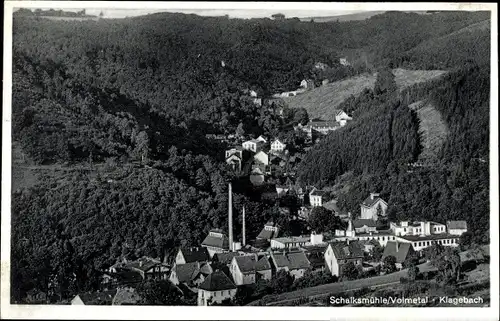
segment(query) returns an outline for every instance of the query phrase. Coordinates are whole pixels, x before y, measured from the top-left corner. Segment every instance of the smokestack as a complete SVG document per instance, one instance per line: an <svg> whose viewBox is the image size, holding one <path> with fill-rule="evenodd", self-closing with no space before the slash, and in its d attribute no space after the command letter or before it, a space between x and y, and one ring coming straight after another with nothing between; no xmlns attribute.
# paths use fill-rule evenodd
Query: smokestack
<svg viewBox="0 0 500 321"><path fill-rule="evenodd" d="M246 233L245 216L245 206L243 206L242 219L243 220L242 225L242 245L245 246L246 244Z"/></svg>
<svg viewBox="0 0 500 321"><path fill-rule="evenodd" d="M229 231L228 229L229 245L229 251L232 252L233 250L233 224L232 201L232 186L230 182L229 184L229 192L228 211L228 225Z"/></svg>

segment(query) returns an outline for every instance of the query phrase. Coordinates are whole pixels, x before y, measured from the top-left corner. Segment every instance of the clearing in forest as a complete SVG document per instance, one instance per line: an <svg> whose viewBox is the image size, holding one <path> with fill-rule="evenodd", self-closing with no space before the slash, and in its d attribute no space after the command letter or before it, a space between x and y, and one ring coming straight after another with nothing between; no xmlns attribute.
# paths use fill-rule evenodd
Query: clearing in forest
<svg viewBox="0 0 500 321"><path fill-rule="evenodd" d="M439 111L430 103L423 101L419 101L409 105L409 108L416 111L420 122L420 129L419 129L421 136L423 149L417 161L422 164L431 164L438 159L438 155L447 137L449 130Z"/></svg>
<svg viewBox="0 0 500 321"><path fill-rule="evenodd" d="M291 108L305 108L311 118L321 118L327 120L334 119L334 114L336 109L341 103L352 95L357 96L366 88L373 89L376 81L376 73L372 74L366 74L353 77L321 86L296 96L283 98L286 104ZM444 74L447 71L437 70L416 70L394 69L393 72L396 83L400 89L422 82L428 81Z"/></svg>

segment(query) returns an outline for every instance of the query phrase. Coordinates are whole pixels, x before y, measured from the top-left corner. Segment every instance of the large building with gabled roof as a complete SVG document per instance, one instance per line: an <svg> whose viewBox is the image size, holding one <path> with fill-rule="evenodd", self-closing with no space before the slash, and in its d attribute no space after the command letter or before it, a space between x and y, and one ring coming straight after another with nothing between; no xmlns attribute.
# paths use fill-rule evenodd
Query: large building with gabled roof
<svg viewBox="0 0 500 321"><path fill-rule="evenodd" d="M388 203L382 199L378 193L372 193L360 204L361 210L361 219L370 219L376 221L380 218L382 218L378 216L386 217L386 213L388 205Z"/></svg>

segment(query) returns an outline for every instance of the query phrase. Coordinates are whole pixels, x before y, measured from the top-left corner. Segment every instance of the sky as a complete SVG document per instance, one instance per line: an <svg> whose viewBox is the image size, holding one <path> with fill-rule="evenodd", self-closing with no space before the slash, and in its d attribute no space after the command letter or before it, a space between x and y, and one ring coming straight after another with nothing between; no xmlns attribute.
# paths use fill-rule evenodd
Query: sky
<svg viewBox="0 0 500 321"><path fill-rule="evenodd" d="M363 12L360 10L291 10L269 9L175 9L171 10L167 9L120 9L116 8L104 9L98 9L86 8L86 13L90 15L98 15L102 10L105 18L120 18L144 15L151 13L164 12L176 12L190 14L195 14L203 16L223 16L227 14L232 18L254 18L271 17L271 15L279 12L288 17L296 17L303 18L307 17L334 16ZM55 10L74 11L74 12L82 10L84 8L73 8L67 9L58 7L54 7ZM46 10L49 8L44 8L41 10Z"/></svg>

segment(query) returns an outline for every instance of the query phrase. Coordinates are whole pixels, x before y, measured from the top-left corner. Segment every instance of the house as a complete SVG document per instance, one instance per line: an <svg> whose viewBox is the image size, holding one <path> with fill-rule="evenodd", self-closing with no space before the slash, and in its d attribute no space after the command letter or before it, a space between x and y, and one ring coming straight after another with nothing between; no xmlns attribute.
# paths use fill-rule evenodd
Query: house
<svg viewBox="0 0 500 321"><path fill-rule="evenodd" d="M331 274L341 278L344 266L350 262L357 266L362 264L362 261L364 257L363 247L357 241L349 241L343 242L339 242L329 243L324 256L326 264Z"/></svg>
<svg viewBox="0 0 500 321"><path fill-rule="evenodd" d="M328 245L329 244L325 243L323 244L317 245L313 245L305 247L303 249L306 256L311 265L311 269L314 271L321 271L325 269L325 263L324 254Z"/></svg>
<svg viewBox="0 0 500 321"><path fill-rule="evenodd" d="M357 233L365 233L376 232L377 224L377 222L371 219L355 219L357 220L353 220L353 225L356 232Z"/></svg>
<svg viewBox="0 0 500 321"><path fill-rule="evenodd" d="M335 120L340 123L343 121L352 120L352 118L346 113L342 110L336 110L335 113Z"/></svg>
<svg viewBox="0 0 500 321"><path fill-rule="evenodd" d="M279 228L275 222L270 221L265 224L263 229L261 231L257 237L257 239L260 239L269 240L277 237L279 230Z"/></svg>
<svg viewBox="0 0 500 321"><path fill-rule="evenodd" d="M265 144L266 142L267 144L267 139L261 135L262 136L260 136L255 140L257 140Z"/></svg>
<svg viewBox="0 0 500 321"><path fill-rule="evenodd" d="M314 89L315 85L314 86L314 81L310 79L305 79L301 81L300 86L301 87L305 89L311 90L309 89Z"/></svg>
<svg viewBox="0 0 500 321"><path fill-rule="evenodd" d="M339 122L335 121L327 121L317 120L315 121L311 121L305 126L299 125L298 124L297 129L301 130L307 133L308 138L313 138L313 136L317 133L324 135L327 135L329 132L334 131L342 127L342 126Z"/></svg>
<svg viewBox="0 0 500 321"><path fill-rule="evenodd" d="M454 235L459 235L459 236L464 233L467 232L467 225L466 221L447 221L446 225L448 233Z"/></svg>
<svg viewBox="0 0 500 321"><path fill-rule="evenodd" d="M233 258L236 256L242 255L238 252L228 252L226 253L215 253L212 259L213 262L218 262L227 266L230 266L231 263Z"/></svg>
<svg viewBox="0 0 500 321"><path fill-rule="evenodd" d="M189 287L195 287L202 283L208 275L210 275L213 271L211 267L208 263L204 262L203 263L197 262L191 262L193 263L179 264L181 265L174 264L170 275L169 280L175 285L183 284Z"/></svg>
<svg viewBox="0 0 500 321"><path fill-rule="evenodd" d="M445 246L455 247L459 246L459 236L446 233L438 233L440 234L420 235L411 235L397 236L395 237L398 242L405 243L410 243L413 247L415 251L419 251L431 246L435 244L439 244Z"/></svg>
<svg viewBox="0 0 500 321"><path fill-rule="evenodd" d="M344 66L350 66L350 64L346 58L339 58L339 63Z"/></svg>
<svg viewBox="0 0 500 321"><path fill-rule="evenodd" d="M366 253L370 253L376 246L380 246L380 243L374 239L371 239L367 240L362 240L358 242L363 246L363 251Z"/></svg>
<svg viewBox="0 0 500 321"><path fill-rule="evenodd" d="M289 187L282 185L276 185L276 191L278 195L279 196L286 195L288 193L289 189Z"/></svg>
<svg viewBox="0 0 500 321"><path fill-rule="evenodd" d="M284 151L286 147L286 144L285 144L281 141L279 139L275 139L271 144L271 151L275 153L279 153Z"/></svg>
<svg viewBox="0 0 500 321"><path fill-rule="evenodd" d="M289 236L291 237L287 237L275 238L271 239L271 248L276 249L286 249L297 248L305 245L310 244L311 240L310 236Z"/></svg>
<svg viewBox="0 0 500 321"><path fill-rule="evenodd" d="M415 251L411 243L403 243L396 241L389 241L386 245L382 257L382 261L388 256L394 256L396 259L396 266L399 270L403 268L403 264Z"/></svg>
<svg viewBox="0 0 500 321"><path fill-rule="evenodd" d="M327 85L329 83L329 79L323 79L322 81L322 85Z"/></svg>
<svg viewBox="0 0 500 321"><path fill-rule="evenodd" d="M243 160L243 151L242 147L236 147L225 151L225 155L226 163L232 166L233 170L241 171Z"/></svg>
<svg viewBox="0 0 500 321"><path fill-rule="evenodd" d="M277 252L271 252L270 257L271 268L274 275L280 271L283 270L288 272L297 279L302 277L306 272L312 268L311 264L303 251L294 251L290 252L282 251Z"/></svg>
<svg viewBox="0 0 500 321"><path fill-rule="evenodd" d="M268 166L269 164L269 155L265 152L261 150L254 155L253 159L256 164L258 164Z"/></svg>
<svg viewBox="0 0 500 321"><path fill-rule="evenodd" d="M256 168L253 168L249 178L251 183L254 185L260 185L264 183L265 179L264 175L264 171L259 167L254 167Z"/></svg>
<svg viewBox="0 0 500 321"><path fill-rule="evenodd" d="M361 219L371 219L375 221L379 219L379 215L385 217L388 205L379 195L378 193L371 193L370 196L365 199L361 205Z"/></svg>
<svg viewBox="0 0 500 321"><path fill-rule="evenodd" d="M117 291L115 290L109 290L111 291L93 292L89 292L77 294L71 301L71 305L111 305L114 297Z"/></svg>
<svg viewBox="0 0 500 321"><path fill-rule="evenodd" d="M411 223L407 221L402 221L398 224L399 223L390 222L390 228L393 233L398 236L413 235L427 236L435 234L441 234L446 233L446 226L440 223L429 221L417 221Z"/></svg>
<svg viewBox="0 0 500 321"><path fill-rule="evenodd" d="M166 263L163 263L159 260L144 256L134 261L126 261L117 263L109 268L109 273L115 274L120 273L126 271L138 274L144 279L167 279L170 268Z"/></svg>
<svg viewBox="0 0 500 321"><path fill-rule="evenodd" d="M311 192L309 193L309 197L310 205L314 207L322 206L324 202L328 202L330 199L329 193L325 191L316 189L317 188L313 188Z"/></svg>
<svg viewBox="0 0 500 321"><path fill-rule="evenodd" d="M175 262L177 265L195 262L207 262L211 259L210 258L208 251L206 247L193 247L189 248L180 248L176 256Z"/></svg>
<svg viewBox="0 0 500 321"><path fill-rule="evenodd" d="M213 303L219 303L219 304L228 299L230 300L234 298L236 294L237 289L235 285L226 274L221 271L217 270L209 275L203 282L199 287L198 294L198 306L205 306L209 305Z"/></svg>
<svg viewBox="0 0 500 321"><path fill-rule="evenodd" d="M263 146L263 142L259 140L255 139L251 139L253 140L249 140L242 143L242 147L243 149L251 151L255 153Z"/></svg>
<svg viewBox="0 0 500 321"><path fill-rule="evenodd" d="M225 233L224 233L219 229L212 229L206 237L202 243L202 247L206 247L211 258L212 258L215 253L229 252L229 241Z"/></svg>
<svg viewBox="0 0 500 321"><path fill-rule="evenodd" d="M250 92L250 96L253 97L257 97L258 95L256 91L252 90Z"/></svg>
<svg viewBox="0 0 500 321"><path fill-rule="evenodd" d="M260 260L256 254L249 254L247 255L237 256L233 258L230 268L231 275L236 285L253 284L259 279L271 280L271 266L266 256L265 255L260 258Z"/></svg>

